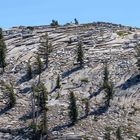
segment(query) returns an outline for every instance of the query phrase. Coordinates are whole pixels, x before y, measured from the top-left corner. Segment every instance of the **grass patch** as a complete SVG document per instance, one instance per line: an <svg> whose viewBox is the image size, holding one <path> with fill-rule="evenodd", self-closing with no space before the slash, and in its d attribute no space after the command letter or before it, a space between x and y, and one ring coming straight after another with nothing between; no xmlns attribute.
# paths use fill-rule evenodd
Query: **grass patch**
<svg viewBox="0 0 140 140"><path fill-rule="evenodd" d="M89 82L88 78L83 78L82 77L81 82L88 83Z"/></svg>
<svg viewBox="0 0 140 140"><path fill-rule="evenodd" d="M123 37L127 35L132 34L130 31L118 31L117 34L118 36Z"/></svg>

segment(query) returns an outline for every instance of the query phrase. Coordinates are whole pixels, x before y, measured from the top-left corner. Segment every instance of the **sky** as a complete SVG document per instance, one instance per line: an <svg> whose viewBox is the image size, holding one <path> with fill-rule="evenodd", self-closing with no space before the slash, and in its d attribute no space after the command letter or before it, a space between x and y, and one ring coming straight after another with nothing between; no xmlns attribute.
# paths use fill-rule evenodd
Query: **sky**
<svg viewBox="0 0 140 140"><path fill-rule="evenodd" d="M116 23L120 24L133 26L140 27L140 0L1 0L0 5L1 3L0 14L1 19L0 22L0 27L5 28L9 28L14 26L27 25L25 26L42 25L47 25L51 23L52 19L59 20L57 21L61 24L66 24L64 23L74 22L74 18L76 18L79 22L80 23L86 23L100 21Z"/></svg>

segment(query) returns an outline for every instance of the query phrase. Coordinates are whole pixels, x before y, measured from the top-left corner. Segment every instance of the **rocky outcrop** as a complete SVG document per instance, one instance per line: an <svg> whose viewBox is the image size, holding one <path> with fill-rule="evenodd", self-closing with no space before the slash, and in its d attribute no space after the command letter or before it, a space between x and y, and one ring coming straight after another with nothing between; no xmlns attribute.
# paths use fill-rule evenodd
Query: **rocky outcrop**
<svg viewBox="0 0 140 140"><path fill-rule="evenodd" d="M2 93L0 99L0 126L4 131L0 130L0 139L24 139L20 133L14 134L10 132L18 129L25 128L24 131L28 130L27 128L31 122L31 100L32 96L31 89L32 84L38 81L38 76L36 76L32 79L28 81L25 76L26 74L26 64L28 59L34 56L40 44L40 38L46 31L53 46L53 51L50 55L48 69L42 72L41 79L45 84L49 93L49 111L48 116L49 124L49 128L55 139L87 139L97 139L102 140L104 136L106 128L108 128L112 135L113 140L115 137L114 133L120 125L124 139L136 138L140 130L140 106L139 102L140 98L140 80L138 71L135 65L136 60L135 55L135 48L140 39L140 30L138 29L129 30L129 27L106 23L95 23L93 24L73 25L57 27L43 26L35 26L32 31L26 27L15 27L8 30L4 31L4 37L8 48L7 63L6 71L0 78L1 79L8 82L13 81L16 93L17 93L17 102L15 107L11 109L5 109L6 101ZM114 85L115 94L110 106L108 109L104 104L104 96L105 94L101 87L103 74L103 65L107 60L109 65L110 79ZM68 98L69 90L74 91L76 98L79 112L78 121L74 126L70 124L68 116ZM83 42L84 58L84 69L77 68L76 56L77 44L80 38ZM85 117L84 114L84 106L82 101L84 98L88 98L90 102L90 111L89 116ZM56 80L59 73L60 74L61 84L61 89L55 89ZM123 36L119 36L116 32L120 31L129 32ZM32 63L35 59L30 59Z"/></svg>

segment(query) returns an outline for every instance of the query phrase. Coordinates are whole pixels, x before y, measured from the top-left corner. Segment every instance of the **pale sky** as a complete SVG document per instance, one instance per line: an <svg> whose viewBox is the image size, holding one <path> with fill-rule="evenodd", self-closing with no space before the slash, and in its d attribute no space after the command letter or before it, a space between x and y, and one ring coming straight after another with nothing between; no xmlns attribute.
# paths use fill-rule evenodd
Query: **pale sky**
<svg viewBox="0 0 140 140"><path fill-rule="evenodd" d="M53 19L58 20L59 24L64 24L73 21L75 17L76 18L78 19L79 23L85 23L97 21L101 21L117 23L134 26L140 27L140 0L1 0L0 16L1 18L0 23L0 27L4 28L8 28L13 26L26 25L45 25L50 24L51 20Z"/></svg>

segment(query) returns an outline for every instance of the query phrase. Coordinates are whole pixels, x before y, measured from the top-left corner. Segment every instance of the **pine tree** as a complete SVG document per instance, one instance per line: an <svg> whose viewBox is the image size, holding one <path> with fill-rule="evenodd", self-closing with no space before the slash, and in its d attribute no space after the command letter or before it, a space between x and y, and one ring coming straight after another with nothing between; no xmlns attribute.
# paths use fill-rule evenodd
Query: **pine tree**
<svg viewBox="0 0 140 140"><path fill-rule="evenodd" d="M41 59L39 55L38 55L34 58L36 58L35 67L36 65L37 73L39 74L39 78L38 83L40 83L40 77L43 70L43 64Z"/></svg>
<svg viewBox="0 0 140 140"><path fill-rule="evenodd" d="M60 76L58 75L56 83L56 88L60 88L61 87L60 82Z"/></svg>
<svg viewBox="0 0 140 140"><path fill-rule="evenodd" d="M12 107L16 104L16 98L13 86L12 82L9 87L9 95L10 101L9 102L9 106Z"/></svg>
<svg viewBox="0 0 140 140"><path fill-rule="evenodd" d="M34 94L33 93L34 97L36 94L37 101L36 99L37 103L36 101L37 106L41 113L41 115L40 120L41 118L39 125L36 121L35 127L36 125L35 130L37 131L33 131L37 134L33 134L33 137L37 137L38 139L45 136L45 138L48 137L48 121L47 116L48 106L47 108L48 102L48 94L47 90L45 86L41 81L37 86L33 86L33 90Z"/></svg>
<svg viewBox="0 0 140 140"><path fill-rule="evenodd" d="M69 105L69 116L73 125L74 124L77 122L78 112L76 103L76 99L73 92L71 90L69 97L70 104Z"/></svg>
<svg viewBox="0 0 140 140"><path fill-rule="evenodd" d="M47 119L47 115L48 107L47 108L48 100L48 93L46 88L42 82L40 85L41 90L40 95L41 98L40 98L42 109L42 113L41 128L42 134L45 135L48 133L48 124L46 123L48 123Z"/></svg>
<svg viewBox="0 0 140 140"><path fill-rule="evenodd" d="M80 24L79 23L77 19L75 18L74 20L76 25Z"/></svg>
<svg viewBox="0 0 140 140"><path fill-rule="evenodd" d="M3 70L3 72L4 72L6 64L6 59L5 61L6 57L6 51L7 51L5 42L4 41L2 33L2 29L0 27L0 68L4 69Z"/></svg>
<svg viewBox="0 0 140 140"><path fill-rule="evenodd" d="M110 106L110 101L113 97L114 92L114 88L112 82L109 81L109 74L108 67L107 63L105 63L103 77L103 86L102 86L106 93L106 96L105 97L106 101L105 102L107 106Z"/></svg>
<svg viewBox="0 0 140 140"><path fill-rule="evenodd" d="M136 56L137 60L136 64L138 68L139 72L140 70L140 44L139 44L136 49L137 55Z"/></svg>
<svg viewBox="0 0 140 140"><path fill-rule="evenodd" d="M8 93L9 100L8 105L10 108L14 107L14 106L16 103L16 95L14 91L14 88L12 83L8 84L3 81L0 82L3 87L5 91L5 93Z"/></svg>
<svg viewBox="0 0 140 140"><path fill-rule="evenodd" d="M1 29L0 27L0 39L3 39L2 27Z"/></svg>
<svg viewBox="0 0 140 140"><path fill-rule="evenodd" d="M81 68L82 67L83 67L84 62L83 58L84 60L84 55L82 47L82 42L80 40L78 44L77 55L77 62L79 62Z"/></svg>
<svg viewBox="0 0 140 140"><path fill-rule="evenodd" d="M45 35L41 37L40 41L41 43L38 49L38 54L42 59L43 57L44 62L46 66L46 69L48 67L49 57L50 53L54 50L53 49L51 42L49 42L48 36L47 32Z"/></svg>
<svg viewBox="0 0 140 140"><path fill-rule="evenodd" d="M28 79L32 79L32 70L30 62L30 60L28 60L27 65L27 73Z"/></svg>
<svg viewBox="0 0 140 140"><path fill-rule="evenodd" d="M106 89L105 90L106 94L105 99L106 97L106 102L105 102L107 106L110 106L110 100L113 99L114 91L114 87L112 83L110 82L108 82L107 86L106 84Z"/></svg>
<svg viewBox="0 0 140 140"><path fill-rule="evenodd" d="M54 27L60 26L59 25L59 24L57 20L52 20L51 24L50 25Z"/></svg>
<svg viewBox="0 0 140 140"><path fill-rule="evenodd" d="M104 66L103 79L103 89L105 89L108 85L109 79L109 75L108 66L106 62Z"/></svg>
<svg viewBox="0 0 140 140"><path fill-rule="evenodd" d="M116 133L116 139L118 140L122 140L121 134L121 130L120 127L118 127Z"/></svg>

